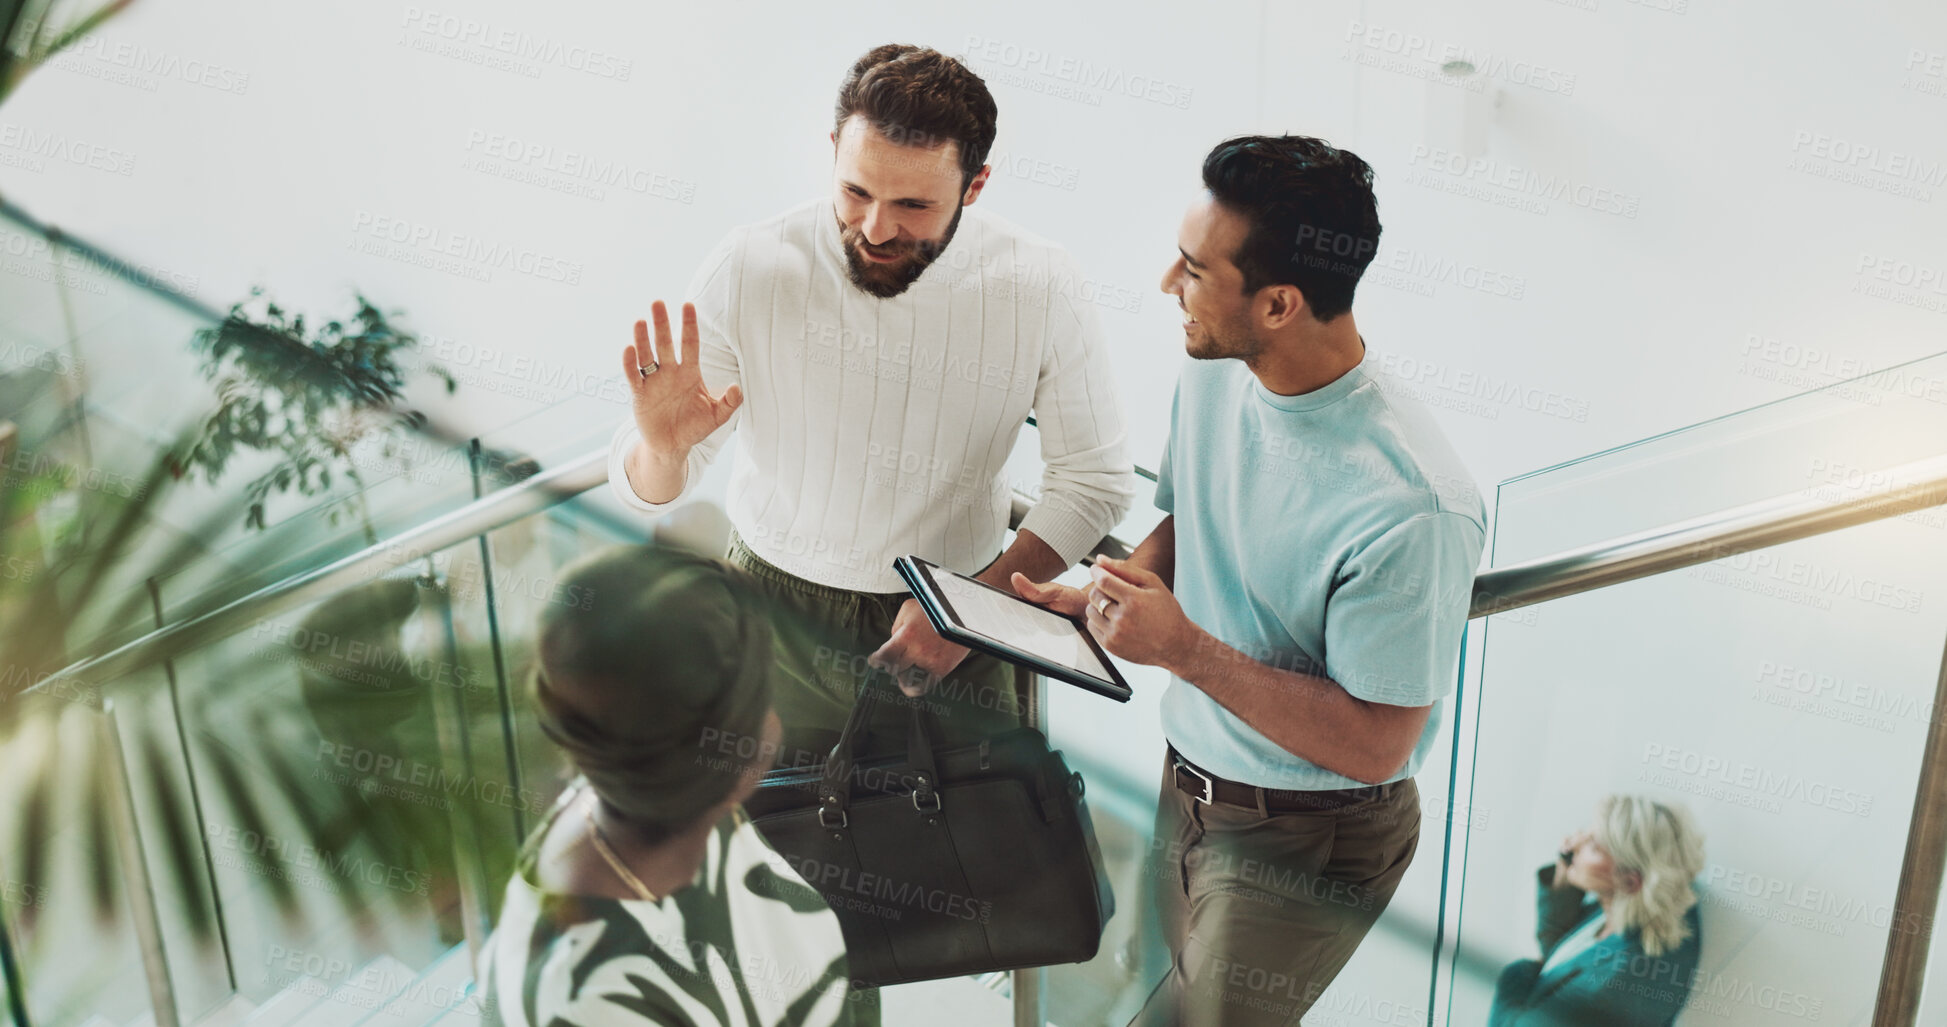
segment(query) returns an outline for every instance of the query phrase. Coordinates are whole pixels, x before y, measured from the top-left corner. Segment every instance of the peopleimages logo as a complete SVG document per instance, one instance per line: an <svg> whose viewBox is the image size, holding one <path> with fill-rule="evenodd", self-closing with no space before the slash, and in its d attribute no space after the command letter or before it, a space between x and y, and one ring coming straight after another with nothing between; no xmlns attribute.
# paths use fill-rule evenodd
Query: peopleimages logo
<svg viewBox="0 0 1947 1027"><path fill-rule="evenodd" d="M1575 74L1526 60L1517 59L1451 43L1439 42L1418 33L1354 20L1349 23L1342 41L1376 54L1381 54L1443 70L1456 62L1464 62L1473 68L1473 74L1461 80L1491 80L1565 96L1573 95L1576 84Z"/></svg>
<svg viewBox="0 0 1947 1027"><path fill-rule="evenodd" d="M1862 712L1901 720L1923 722L1933 720L1935 703L1864 682L1836 675L1761 659L1755 678L1760 685L1776 691L1794 693L1805 698L1839 704Z"/></svg>
<svg viewBox="0 0 1947 1027"><path fill-rule="evenodd" d="M509 269L549 281L578 286L585 265L523 246L450 231L429 224L358 209L353 216L354 249L488 282L494 269Z"/></svg>
<svg viewBox="0 0 1947 1027"><path fill-rule="evenodd" d="M1865 924L1875 929L1912 933L1929 929L1933 920L1932 912L1919 910L1899 911L1889 905L1872 903L1837 891L1714 863L1705 870L1704 881L1708 889L1730 896L1739 896L1781 906L1779 912L1769 913L1769 918L1788 923L1795 922L1778 913L1796 911L1838 923L1822 923L1810 919L1794 924L1843 936L1842 924Z"/></svg>
<svg viewBox="0 0 1947 1027"><path fill-rule="evenodd" d="M336 891L339 881L361 882L420 896L429 894L430 876L423 872L305 843L211 822L206 828L210 841L227 852L214 855L217 865ZM329 878L307 872L314 870L325 871Z"/></svg>
<svg viewBox="0 0 1947 1027"><path fill-rule="evenodd" d="M1718 583L1733 581L1727 571L1805 590L1808 597L1837 596L1905 612L1918 612L1923 606L1924 592L1772 552L1767 550L1737 554L1720 559L1707 566L1691 568L1687 575Z"/></svg>
<svg viewBox="0 0 1947 1027"><path fill-rule="evenodd" d="M1825 179L1929 203L1934 197L1934 191L1947 181L1947 163L1809 130L1797 130L1794 135L1786 169Z"/></svg>
<svg viewBox="0 0 1947 1027"><path fill-rule="evenodd" d="M1796 801L1863 818L1872 814L1873 795L1810 779L1802 775L1776 772L1752 764L1654 742L1646 743L1641 762L1664 773L1645 773L1643 779L1688 792L1779 812L1778 800ZM1752 804L1722 791L1729 788L1763 801Z"/></svg>
<svg viewBox="0 0 1947 1027"><path fill-rule="evenodd" d="M1938 159L1930 160L1919 156L1809 130L1796 130L1791 147L1793 152L1838 164L1931 186L1947 185L1947 165Z"/></svg>
<svg viewBox="0 0 1947 1027"><path fill-rule="evenodd" d="M1376 255L1368 271L1390 271L1435 285L1450 284L1487 295L1516 300L1523 299L1527 283L1524 276L1503 270L1407 247L1388 247Z"/></svg>
<svg viewBox="0 0 1947 1027"><path fill-rule="evenodd" d="M1551 173L1545 173L1485 157L1470 158L1464 154L1439 148L1415 145L1408 160L1408 166L1442 174L1452 179L1503 189L1517 195L1544 201L1561 201L1593 212L1633 219L1639 214L1640 195Z"/></svg>
<svg viewBox="0 0 1947 1027"><path fill-rule="evenodd" d="M403 28L425 39L478 48L514 61L531 61L538 65L551 65L618 81L629 81L634 60L588 47L466 17L406 6L404 10Z"/></svg>
<svg viewBox="0 0 1947 1027"><path fill-rule="evenodd" d="M1936 97L1947 97L1947 53L1912 48L1909 53L1904 66L1908 73L1903 83L1903 87L1915 92Z"/></svg>
<svg viewBox="0 0 1947 1027"><path fill-rule="evenodd" d="M521 181L521 171L557 176L565 183L591 191L599 199L603 188L617 188L635 193L686 203L693 201L696 183L630 164L626 160L601 158L579 150L558 148L549 143L481 129L469 130L465 149L476 157L492 158L466 166L497 176Z"/></svg>
<svg viewBox="0 0 1947 1027"><path fill-rule="evenodd" d="M1119 94L1179 109L1187 109L1193 97L1193 89L1155 76L1132 72L1007 41L968 36L961 58L970 63L977 62L1005 72L1034 75L1079 88ZM1010 84L1034 88L1025 82L1012 80L1004 73L1000 79ZM1071 98L1098 103L1083 94ZM984 72L982 77L993 77L992 72Z"/></svg>
<svg viewBox="0 0 1947 1027"><path fill-rule="evenodd" d="M35 164L44 158L112 174L132 176L136 155L121 150L77 139L60 132L41 132L13 123L0 123L0 148L17 150ZM36 166L28 168L38 172L41 168Z"/></svg>
<svg viewBox="0 0 1947 1027"><path fill-rule="evenodd" d="M1855 274L1868 275L1877 281L1947 295L1947 273L1943 273L1942 267L1866 253L1862 253L1856 262Z"/></svg>
<svg viewBox="0 0 1947 1027"><path fill-rule="evenodd" d="M1553 390L1443 363L1392 353L1378 353L1372 367L1382 388L1395 383L1437 390L1579 423L1588 421L1590 406L1586 400Z"/></svg>
<svg viewBox="0 0 1947 1027"><path fill-rule="evenodd" d="M49 56L48 66L118 84L127 85L153 92L158 89L158 79L173 79L239 96L247 90L251 74L203 59L157 50L138 44L111 40L96 32L90 32L70 41L69 45ZM21 20L16 34L19 39L33 38L42 25L33 18Z"/></svg>
<svg viewBox="0 0 1947 1027"><path fill-rule="evenodd" d="M1903 259L1861 252L1855 267L1856 280L1848 291L1937 313L1947 313L1947 274L1941 265L1931 265Z"/></svg>
<svg viewBox="0 0 1947 1027"><path fill-rule="evenodd" d="M900 908L881 910L893 914L888 919L898 919L903 910L922 910L955 919L986 922L992 915L992 902L912 882L903 882L878 874L807 856L784 854L785 861L807 883L830 899L839 893L847 893Z"/></svg>

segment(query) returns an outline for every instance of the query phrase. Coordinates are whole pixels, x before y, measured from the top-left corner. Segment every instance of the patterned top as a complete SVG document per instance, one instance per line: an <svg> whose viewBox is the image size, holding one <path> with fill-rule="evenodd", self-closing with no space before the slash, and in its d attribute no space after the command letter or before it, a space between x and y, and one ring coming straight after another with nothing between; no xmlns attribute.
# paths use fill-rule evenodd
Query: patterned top
<svg viewBox="0 0 1947 1027"><path fill-rule="evenodd" d="M536 855L551 825L585 785L573 784L524 848L506 893L500 920L486 944L479 977L485 1023L510 1027L639 1027L650 1024L690 1027L771 1027L775 1025L850 1027L856 1022L841 933L836 916L740 814L719 822L709 841L706 857L691 885L655 902L546 892L533 883Z"/></svg>

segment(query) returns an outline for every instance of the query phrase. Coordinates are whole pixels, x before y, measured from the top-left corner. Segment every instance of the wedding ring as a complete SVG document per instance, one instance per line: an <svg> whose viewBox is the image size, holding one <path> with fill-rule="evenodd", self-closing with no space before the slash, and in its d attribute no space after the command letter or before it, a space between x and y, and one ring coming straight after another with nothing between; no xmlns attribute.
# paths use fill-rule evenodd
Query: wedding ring
<svg viewBox="0 0 1947 1027"><path fill-rule="evenodd" d="M1107 610L1111 600L1104 596L1097 598L1096 607L1098 613L1106 616Z"/></svg>
<svg viewBox="0 0 1947 1027"><path fill-rule="evenodd" d="M653 360L648 366L638 366L639 377L646 378L659 370L659 364Z"/></svg>

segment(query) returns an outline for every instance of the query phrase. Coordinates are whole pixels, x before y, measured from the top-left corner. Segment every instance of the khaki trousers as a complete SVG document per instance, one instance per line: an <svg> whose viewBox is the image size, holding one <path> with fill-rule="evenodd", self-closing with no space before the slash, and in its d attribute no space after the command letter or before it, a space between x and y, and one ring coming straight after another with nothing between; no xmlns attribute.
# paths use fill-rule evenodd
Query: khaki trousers
<svg viewBox="0 0 1947 1027"><path fill-rule="evenodd" d="M1173 951L1172 965L1131 1027L1223 1027L1295 1025L1331 983L1388 904L1415 853L1420 827L1419 795L1412 779L1378 787L1374 796L1337 809L1263 815L1255 809L1199 801L1178 788L1167 758L1147 876L1159 894L1164 934Z"/></svg>
<svg viewBox="0 0 1947 1027"><path fill-rule="evenodd" d="M834 588L796 577L756 556L734 532L726 558L753 575L771 606L778 675L774 705L785 730L778 765L805 766L822 763L838 736L869 673L867 658L886 642L907 593L866 593ZM977 744L980 740L1022 725L1026 712L1021 671L1014 665L976 651L923 697L909 700L883 679L863 751L876 753L905 752L914 706L935 715L936 744L946 748Z"/></svg>

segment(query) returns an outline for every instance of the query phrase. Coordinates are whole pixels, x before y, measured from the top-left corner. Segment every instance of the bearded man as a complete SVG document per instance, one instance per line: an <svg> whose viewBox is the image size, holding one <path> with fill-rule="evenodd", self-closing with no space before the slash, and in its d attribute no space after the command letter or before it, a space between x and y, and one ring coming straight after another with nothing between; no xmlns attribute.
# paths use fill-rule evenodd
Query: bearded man
<svg viewBox="0 0 1947 1027"><path fill-rule="evenodd" d="M786 730L779 763L809 763L824 755L872 667L892 672L909 695L927 694L947 744L964 743L1017 725L1023 705L1014 667L950 643L935 633L893 569L894 558L912 553L1006 589L1014 572L1044 582L1076 562L1116 525L1133 501L1133 470L1124 453L1125 431L1101 329L1081 293L1081 271L1064 249L974 206L989 178L997 109L983 82L957 60L926 48L885 44L860 57L841 83L835 112L831 193L760 223L736 229L706 258L691 285L676 344L664 305L653 304L654 333L640 320L623 358L634 410L611 444L610 484L625 505L655 515L684 500L733 431L742 440L727 499L734 533L727 556L764 582L779 610L777 710ZM1030 412L1035 416L1044 471L1038 500L1004 549L1013 492L1002 469ZM885 703L873 728L882 741L903 746L905 714Z"/></svg>

